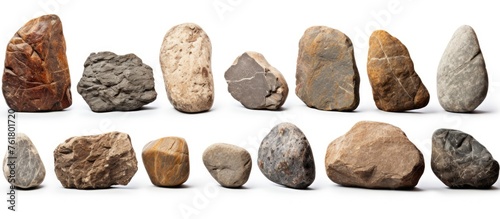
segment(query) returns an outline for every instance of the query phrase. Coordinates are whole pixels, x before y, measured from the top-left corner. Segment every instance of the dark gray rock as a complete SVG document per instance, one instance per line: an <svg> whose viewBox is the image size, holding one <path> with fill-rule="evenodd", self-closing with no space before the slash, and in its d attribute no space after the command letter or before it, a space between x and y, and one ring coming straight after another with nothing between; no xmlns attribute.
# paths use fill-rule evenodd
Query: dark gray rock
<svg viewBox="0 0 500 219"><path fill-rule="evenodd" d="M33 188L39 186L43 181L46 173L44 165L36 148L27 135L21 133L17 133L16 140L16 144L14 144L15 149L13 154L7 153L4 158L3 165L4 176L5 176L8 182L17 187L22 188ZM11 170L15 171L11 175ZM14 181L10 180L13 179Z"/></svg>
<svg viewBox="0 0 500 219"><path fill-rule="evenodd" d="M225 78L228 84L228 89L232 96L247 108L254 109L268 109L272 110L279 109L284 103L288 94L288 86L282 74L275 68L271 66L261 54L254 52L246 52L238 57L230 68L225 73Z"/></svg>
<svg viewBox="0 0 500 219"><path fill-rule="evenodd" d="M499 164L492 156L487 149L470 135L457 130L447 129L440 129L434 132L432 140L432 144L431 167L435 175L446 185L451 188L476 188L480 189L489 188L497 181L499 174Z"/></svg>
<svg viewBox="0 0 500 219"><path fill-rule="evenodd" d="M354 52L351 40L342 32L328 27L320 26L314 26L307 29L300 40L296 74L296 94L307 106L323 110L352 111L356 109L360 102L359 89L360 79L354 56Z"/></svg>
<svg viewBox="0 0 500 219"><path fill-rule="evenodd" d="M262 173L270 180L278 184L293 188L303 189L311 185L315 178L315 165L312 151L309 143L306 137L300 129L291 123L281 123L274 127L266 137L264 138L258 151L258 165Z"/></svg>
<svg viewBox="0 0 500 219"><path fill-rule="evenodd" d="M464 25L457 29L443 54L438 68L437 77L437 90L439 103L446 111L455 112L471 112L477 108L483 101L487 95L488 87L488 77L484 59L480 47L476 34L472 27Z"/></svg>
<svg viewBox="0 0 500 219"><path fill-rule="evenodd" d="M203 162L205 166L214 179L220 184L225 187L240 187L248 181L252 166L251 156L246 149L233 145L221 143L210 145L203 153Z"/></svg>
<svg viewBox="0 0 500 219"><path fill-rule="evenodd" d="M117 110L121 111L139 110L142 106L152 102L156 99L157 94L154 88L154 81L152 68L142 62L140 58L133 54L129 54L120 56L110 52L91 53L84 65L85 69L82 77L76 89L82 96L90 107L92 111L99 112L104 112Z"/></svg>

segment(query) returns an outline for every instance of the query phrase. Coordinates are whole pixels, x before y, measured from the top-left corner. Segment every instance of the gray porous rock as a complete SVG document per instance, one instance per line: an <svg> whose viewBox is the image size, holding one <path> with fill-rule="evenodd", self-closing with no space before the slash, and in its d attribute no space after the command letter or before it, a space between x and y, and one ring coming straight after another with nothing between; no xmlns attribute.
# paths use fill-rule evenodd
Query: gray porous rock
<svg viewBox="0 0 500 219"><path fill-rule="evenodd" d="M282 123L275 126L265 138L264 138L258 151L258 166L262 173L272 182L292 188L303 189L312 184L315 178L315 166L313 154L309 143L306 137L300 129L291 123Z"/></svg>
<svg viewBox="0 0 500 219"><path fill-rule="evenodd" d="M228 90L234 98L247 108L252 109L267 109L272 110L279 109L284 103L288 94L288 85L281 73L276 68L272 67L260 53L252 52L245 52L235 60L233 64L225 73L225 78L228 85Z"/></svg>
<svg viewBox="0 0 500 219"><path fill-rule="evenodd" d="M85 62L83 75L77 86L77 90L88 104L92 111L96 112L119 111L127 111L140 109L142 106L152 102L156 99L157 94L154 87L154 83L153 72L151 67L143 63L141 59L134 54L129 54L121 56L110 52L91 53Z"/></svg>
<svg viewBox="0 0 500 219"><path fill-rule="evenodd" d="M488 76L485 63L476 34L472 27L465 25L457 29L442 56L437 73L437 90L439 103L446 111L453 112L472 112L481 104L486 97L488 89Z"/></svg>
<svg viewBox="0 0 500 219"><path fill-rule="evenodd" d="M203 162L208 171L217 182L223 186L233 188L240 187L246 183L250 174L252 166L252 162L250 154L243 148L234 145L222 143L217 143L208 147L203 154Z"/></svg>
<svg viewBox="0 0 500 219"><path fill-rule="evenodd" d="M432 139L432 144L431 167L435 175L446 185L451 188L473 188L482 189L489 188L497 181L499 174L499 165L486 148L469 134L457 130L447 129L439 129L434 132Z"/></svg>

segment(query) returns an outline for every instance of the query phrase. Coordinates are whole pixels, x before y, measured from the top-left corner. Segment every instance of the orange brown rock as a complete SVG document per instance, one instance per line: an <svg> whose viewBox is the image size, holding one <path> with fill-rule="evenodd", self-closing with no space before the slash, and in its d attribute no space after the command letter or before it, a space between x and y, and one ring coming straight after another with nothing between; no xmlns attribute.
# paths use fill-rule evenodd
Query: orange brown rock
<svg viewBox="0 0 500 219"><path fill-rule="evenodd" d="M68 64L66 54L66 48L61 21L57 15L47 15L31 20L18 30L9 43L7 47L5 61L5 67L2 82L2 91L8 106L15 111L33 112L40 111L53 111L62 110L68 107L72 104L72 99L70 89L70 78Z"/></svg>
<svg viewBox="0 0 500 219"><path fill-rule="evenodd" d="M142 157L144 165L152 183L157 186L173 187L182 185L188 178L190 172L188 147L186 142L183 138L175 137L167 137L159 139L150 142L143 148Z"/></svg>

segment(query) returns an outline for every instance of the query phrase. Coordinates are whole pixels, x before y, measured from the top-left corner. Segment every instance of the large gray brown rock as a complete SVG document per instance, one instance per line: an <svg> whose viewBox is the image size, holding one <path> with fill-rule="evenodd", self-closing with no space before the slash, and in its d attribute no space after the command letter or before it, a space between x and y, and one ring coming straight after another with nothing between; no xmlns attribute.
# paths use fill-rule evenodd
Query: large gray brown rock
<svg viewBox="0 0 500 219"><path fill-rule="evenodd" d="M429 100L429 94L425 86L417 74L414 69L414 65L406 46L397 39L385 31L381 30L377 30L372 33L369 42L368 60L367 69L373 95L376 105L380 110L396 112L422 108L428 104Z"/></svg>
<svg viewBox="0 0 500 219"><path fill-rule="evenodd" d="M309 143L303 132L297 127L290 123L281 123L274 127L263 140L258 151L258 166L262 173L270 180L278 184L293 188L302 189L306 188L313 183L315 176L315 166L313 154Z"/></svg>
<svg viewBox="0 0 500 219"><path fill-rule="evenodd" d="M214 179L220 184L225 187L235 188L236 187L240 187L246 183L249 177L252 166L251 156L246 149L233 145L221 143L217 143L210 146L204 151L202 159L205 166Z"/></svg>
<svg viewBox="0 0 500 219"><path fill-rule="evenodd" d="M424 160L421 153L412 142L410 142L403 131L397 127L386 123L362 121L357 123L344 135L331 142L328 147L325 160L325 164L328 177L334 182L341 185L358 187L382 189L409 189L416 186L424 170Z"/></svg>
<svg viewBox="0 0 500 219"><path fill-rule="evenodd" d="M157 94L154 88L154 84L153 71L151 67L143 63L141 59L134 54L129 54L121 56L110 52L91 53L85 62L83 75L77 86L77 90L94 112L104 112L117 110L122 111L139 110L142 106L152 102L156 99Z"/></svg>
<svg viewBox="0 0 500 219"><path fill-rule="evenodd" d="M488 77L485 63L476 34L472 27L465 25L457 29L442 56L437 73L437 85L438 99L440 104L446 111L455 112L471 112L477 108L483 101L486 97L488 89Z"/></svg>
<svg viewBox="0 0 500 219"><path fill-rule="evenodd" d="M252 52L245 52L235 60L233 64L225 73L225 78L228 85L228 89L232 96L247 108L254 109L268 109L272 110L279 109L284 103L288 94L288 86L283 76L276 68L272 67L260 53Z"/></svg>
<svg viewBox="0 0 500 219"><path fill-rule="evenodd" d="M314 26L307 29L300 40L299 45L299 52L297 61L296 82L296 94L307 106L323 110L352 111L356 109L360 102L359 89L360 79L354 56L354 52L352 43L348 36L338 30L322 26Z"/></svg>
<svg viewBox="0 0 500 219"><path fill-rule="evenodd" d="M97 189L108 188L114 185L127 185L137 171L137 162L136 155L133 149L129 135L124 133L116 132L110 132L101 135L83 136L73 137L60 144L54 151L54 158L55 172L58 179L65 188L90 189Z"/></svg>
<svg viewBox="0 0 500 219"><path fill-rule="evenodd" d="M499 165L486 148L469 134L457 130L447 129L439 129L434 132L432 139L432 144L431 167L435 175L446 185L451 188L473 188L482 189L489 188L497 181L499 174Z"/></svg>
<svg viewBox="0 0 500 219"><path fill-rule="evenodd" d="M66 46L60 19L57 15L45 15L31 20L18 30L8 44L5 59L5 67L2 82L2 91L8 106L13 110L21 112L52 111L62 110L72 105L72 98L70 88L71 84L68 63L66 55Z"/></svg>
<svg viewBox="0 0 500 219"><path fill-rule="evenodd" d="M10 148L8 149L3 161L3 169L4 175L9 183L17 187L26 189L30 188L34 188L38 186L43 182L46 173L44 165L36 148L27 135L21 133L17 133L15 141L14 148Z"/></svg>
<svg viewBox="0 0 500 219"><path fill-rule="evenodd" d="M209 38L202 28L195 24L190 23L186 23L175 26L168 31L165 36L161 47L160 60L162 70L168 98L176 110L188 113L193 113L207 111L211 108L214 100L214 86L211 65L211 43Z"/></svg>

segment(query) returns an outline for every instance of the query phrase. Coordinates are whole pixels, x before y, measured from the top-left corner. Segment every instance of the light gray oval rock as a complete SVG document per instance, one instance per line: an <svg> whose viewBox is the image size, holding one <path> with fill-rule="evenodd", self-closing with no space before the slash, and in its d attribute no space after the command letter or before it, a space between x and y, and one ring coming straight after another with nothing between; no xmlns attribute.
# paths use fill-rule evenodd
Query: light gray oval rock
<svg viewBox="0 0 500 219"><path fill-rule="evenodd" d="M437 90L439 103L446 111L453 112L472 112L481 104L486 97L488 89L488 77L485 63L476 34L472 27L465 25L457 29L442 56L437 73Z"/></svg>
<svg viewBox="0 0 500 219"><path fill-rule="evenodd" d="M195 24L190 23L186 23L175 26L168 31L165 36L161 47L160 60L162 70L168 98L175 109L182 112L193 113L207 111L211 108L214 100L214 87L211 66L211 43L209 38L202 28Z"/></svg>
<svg viewBox="0 0 500 219"><path fill-rule="evenodd" d="M299 52L297 61L296 82L296 94L307 106L323 110L352 111L356 109L360 102L359 89L360 79L354 56L354 52L351 40L342 32L328 27L320 26L314 26L307 29L300 40L299 45Z"/></svg>
<svg viewBox="0 0 500 219"><path fill-rule="evenodd" d="M431 167L435 175L446 185L451 188L475 188L482 189L489 188L497 181L499 174L499 165L486 148L469 134L457 130L447 129L439 129L434 132L432 139L432 144Z"/></svg>
<svg viewBox="0 0 500 219"><path fill-rule="evenodd" d="M4 175L8 182L17 187L26 189L29 188L34 188L38 186L43 182L46 173L44 165L36 148L27 135L23 133L17 133L16 140L12 154L7 151L3 161L3 169Z"/></svg>
<svg viewBox="0 0 500 219"><path fill-rule="evenodd" d="M210 145L203 153L203 162L205 166L214 179L220 184L225 187L240 187L246 183L249 177L251 171L252 165L251 157L247 150L243 148L234 145L221 143Z"/></svg>
<svg viewBox="0 0 500 219"><path fill-rule="evenodd" d="M235 60L233 64L225 73L225 78L228 85L228 89L232 96L247 108L254 109L268 109L272 110L279 109L284 103L288 94L288 86L282 74L268 63L262 54L254 52L246 52Z"/></svg>
<svg viewBox="0 0 500 219"><path fill-rule="evenodd" d="M301 189L306 188L313 183L315 176L315 166L313 154L309 143L306 137L300 129L291 123L282 123L275 126L263 140L258 151L258 166L262 173L270 180L278 184L293 188Z"/></svg>
<svg viewBox="0 0 500 219"><path fill-rule="evenodd" d="M142 106L152 102L156 99L157 94L154 88L154 83L153 72L151 67L143 63L141 59L134 54L129 54L121 56L110 52L91 53L85 62L83 75L77 86L77 90L82 96L93 112L102 112L118 110L121 111L139 110Z"/></svg>

